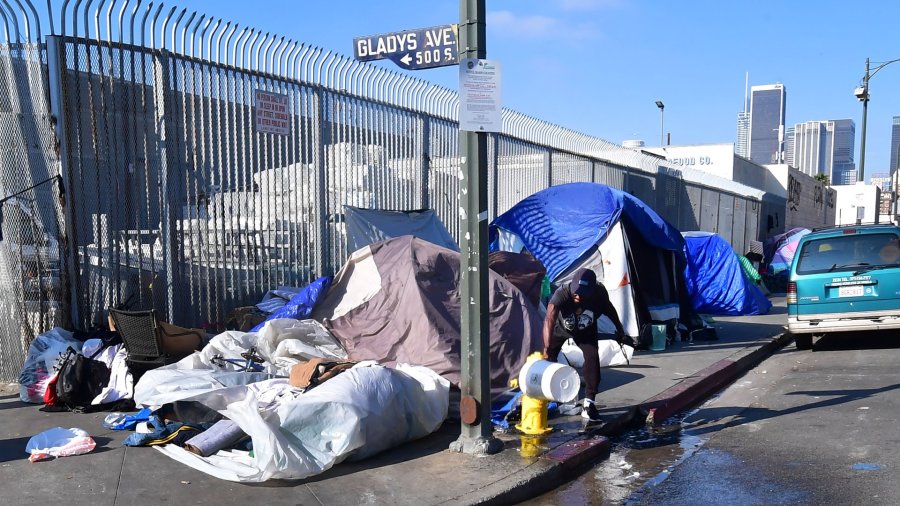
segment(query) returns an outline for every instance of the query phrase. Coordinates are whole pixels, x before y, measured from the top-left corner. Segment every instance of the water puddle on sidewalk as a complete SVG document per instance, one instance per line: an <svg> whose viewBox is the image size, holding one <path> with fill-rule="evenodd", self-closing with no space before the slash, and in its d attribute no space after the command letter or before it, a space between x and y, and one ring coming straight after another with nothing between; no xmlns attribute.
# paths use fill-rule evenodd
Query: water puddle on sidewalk
<svg viewBox="0 0 900 506"><path fill-rule="evenodd" d="M524 503L532 505L568 504L630 504L640 499L641 492L653 487L666 479L672 469L695 453L707 440L682 425L683 420L690 416L692 412L674 416L657 427L637 427L611 439L611 452L609 458L600 462L574 481L564 485L556 490Z"/></svg>

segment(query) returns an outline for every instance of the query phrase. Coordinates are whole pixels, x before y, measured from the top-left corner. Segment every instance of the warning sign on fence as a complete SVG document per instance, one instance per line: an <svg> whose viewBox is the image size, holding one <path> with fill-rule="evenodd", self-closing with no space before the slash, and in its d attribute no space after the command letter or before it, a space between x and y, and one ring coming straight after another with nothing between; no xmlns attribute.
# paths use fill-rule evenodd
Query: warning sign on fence
<svg viewBox="0 0 900 506"><path fill-rule="evenodd" d="M257 89L255 92L255 127L258 132L286 135L290 135L290 114L289 99L287 95L269 92Z"/></svg>

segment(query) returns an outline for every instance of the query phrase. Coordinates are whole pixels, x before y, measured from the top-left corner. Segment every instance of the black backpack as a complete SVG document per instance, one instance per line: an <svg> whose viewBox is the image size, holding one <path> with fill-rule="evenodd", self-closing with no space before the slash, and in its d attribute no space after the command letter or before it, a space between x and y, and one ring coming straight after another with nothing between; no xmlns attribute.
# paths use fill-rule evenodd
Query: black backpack
<svg viewBox="0 0 900 506"><path fill-rule="evenodd" d="M59 371L56 383L57 405L73 411L83 411L92 407L90 402L108 385L110 377L110 369L102 362L94 359L95 354L91 357L86 357L69 346L59 361ZM103 347L98 352L102 351Z"/></svg>

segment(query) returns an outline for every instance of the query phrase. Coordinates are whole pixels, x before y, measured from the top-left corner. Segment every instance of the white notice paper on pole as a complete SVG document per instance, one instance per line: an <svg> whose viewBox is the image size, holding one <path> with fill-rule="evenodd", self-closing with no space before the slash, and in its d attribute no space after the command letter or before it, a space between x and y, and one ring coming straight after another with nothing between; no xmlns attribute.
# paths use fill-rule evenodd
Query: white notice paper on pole
<svg viewBox="0 0 900 506"><path fill-rule="evenodd" d="M477 59L462 59L459 65L459 96L460 100L459 121L461 130L480 132L498 132L502 131L501 100L501 80L500 65L498 61Z"/></svg>

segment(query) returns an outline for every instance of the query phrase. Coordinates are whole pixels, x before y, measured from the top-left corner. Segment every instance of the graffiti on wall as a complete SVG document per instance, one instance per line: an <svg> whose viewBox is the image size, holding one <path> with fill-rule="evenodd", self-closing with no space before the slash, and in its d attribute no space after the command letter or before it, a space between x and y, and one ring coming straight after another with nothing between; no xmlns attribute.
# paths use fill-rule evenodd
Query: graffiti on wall
<svg viewBox="0 0 900 506"><path fill-rule="evenodd" d="M797 211L800 204L802 188L800 181L796 179L793 175L789 175L788 184L788 205L790 210Z"/></svg>
<svg viewBox="0 0 900 506"><path fill-rule="evenodd" d="M813 200L815 209L821 209L824 205L824 200L823 195L824 191L822 185L816 185L814 189L814 193Z"/></svg>

